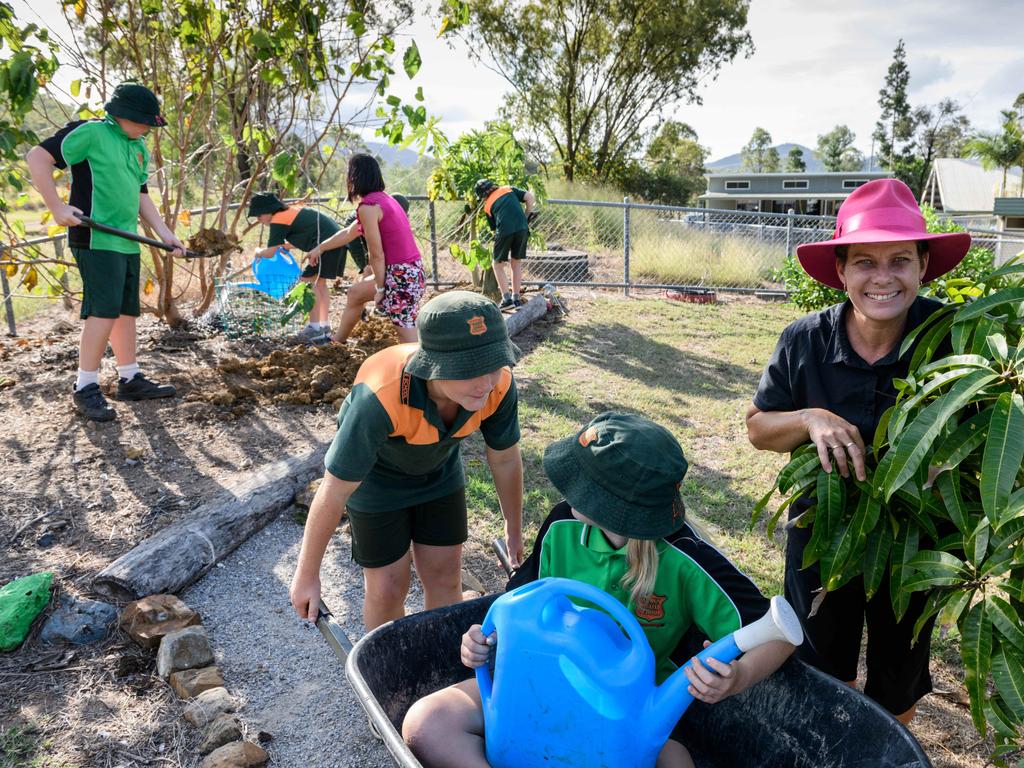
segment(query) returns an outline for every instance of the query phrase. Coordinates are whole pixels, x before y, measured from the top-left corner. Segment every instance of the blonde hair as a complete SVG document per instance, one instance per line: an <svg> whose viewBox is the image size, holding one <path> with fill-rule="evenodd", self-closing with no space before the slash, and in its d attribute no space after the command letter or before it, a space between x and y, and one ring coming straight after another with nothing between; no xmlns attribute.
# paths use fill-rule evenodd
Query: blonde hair
<svg viewBox="0 0 1024 768"><path fill-rule="evenodd" d="M633 604L638 603L641 598L651 595L653 591L657 574L659 558L656 540L643 540L629 538L627 542L627 554L628 570L620 582L622 587L630 591L630 599Z"/></svg>

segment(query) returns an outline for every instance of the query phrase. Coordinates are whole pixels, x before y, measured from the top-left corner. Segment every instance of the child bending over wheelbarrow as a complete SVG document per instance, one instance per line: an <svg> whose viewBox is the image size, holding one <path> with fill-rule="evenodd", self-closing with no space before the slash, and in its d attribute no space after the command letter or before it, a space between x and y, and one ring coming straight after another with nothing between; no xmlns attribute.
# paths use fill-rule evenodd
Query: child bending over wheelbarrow
<svg viewBox="0 0 1024 768"><path fill-rule="evenodd" d="M404 615L413 561L424 589L427 610L461 601L461 550L467 536L465 479L460 450L461 441L480 429L505 524L505 535L510 555L518 563L522 556L521 522L523 470L519 444L517 392L511 370L520 352L509 340L502 313L492 301L475 292L451 291L428 301L420 315L420 342L389 347L368 358L359 369L352 389L338 413L338 430L325 458L326 472L310 508L290 597L299 617L317 620L321 591L319 573L324 551L346 505L351 526L353 559L363 568L365 591L363 613L367 631Z"/></svg>
<svg viewBox="0 0 1024 768"><path fill-rule="evenodd" d="M655 655L658 684L688 660L694 644L683 640L692 627L714 641L763 616L769 604L752 581L686 523L679 489L688 465L679 444L668 431L643 417L611 412L598 416L576 434L547 446L543 460L545 472L565 499L552 510L539 532L532 554L508 584L510 589L546 576L575 578L611 593L636 615ZM483 706L475 677L420 699L409 711L403 723L403 735L417 758L428 768L486 766ZM785 641L772 641L753 649L729 665L708 658L707 667L694 657L686 672L694 698L711 704L742 691L774 672L795 649ZM499 638L483 636L479 625L473 625L463 637L461 655L464 665L475 668L485 664ZM679 739L669 738L658 758L658 768L693 767L690 755Z"/></svg>

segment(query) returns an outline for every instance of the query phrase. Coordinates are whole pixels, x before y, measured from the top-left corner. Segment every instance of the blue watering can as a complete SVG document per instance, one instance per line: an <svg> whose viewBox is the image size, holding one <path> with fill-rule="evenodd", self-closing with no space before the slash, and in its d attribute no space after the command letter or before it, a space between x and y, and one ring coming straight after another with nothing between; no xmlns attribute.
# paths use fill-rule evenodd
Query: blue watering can
<svg viewBox="0 0 1024 768"><path fill-rule="evenodd" d="M281 300L293 286L301 274L301 268L289 251L283 248L278 248L272 257L254 260L253 270L257 283L241 283L236 287L257 290L267 294L276 300Z"/></svg>
<svg viewBox="0 0 1024 768"><path fill-rule="evenodd" d="M638 621L624 605L603 590L569 578L543 578L502 595L491 606L481 627L486 636L497 630L496 656L493 674L486 664L476 670L485 720L486 756L493 768L569 767L652 768L672 729L692 700L683 666L657 687L654 655ZM753 647L778 638L798 645L803 639L798 618L784 598L774 597L766 616L707 647L698 656L702 661L710 656L726 664ZM574 605L570 597L597 607Z"/></svg>

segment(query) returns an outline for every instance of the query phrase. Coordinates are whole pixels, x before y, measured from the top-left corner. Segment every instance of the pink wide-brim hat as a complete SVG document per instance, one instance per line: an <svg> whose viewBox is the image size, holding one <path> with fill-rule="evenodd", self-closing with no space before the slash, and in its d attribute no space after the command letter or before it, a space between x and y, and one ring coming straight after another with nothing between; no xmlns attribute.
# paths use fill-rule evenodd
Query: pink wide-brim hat
<svg viewBox="0 0 1024 768"><path fill-rule="evenodd" d="M842 245L925 240L929 243L927 268L921 282L927 282L952 270L961 262L970 247L971 237L968 233L928 233L924 219L913 193L904 182L891 178L870 181L855 190L843 203L838 212L835 232L831 240L800 245L797 249L797 256L803 268L813 279L830 287L846 290L837 272L835 246Z"/></svg>

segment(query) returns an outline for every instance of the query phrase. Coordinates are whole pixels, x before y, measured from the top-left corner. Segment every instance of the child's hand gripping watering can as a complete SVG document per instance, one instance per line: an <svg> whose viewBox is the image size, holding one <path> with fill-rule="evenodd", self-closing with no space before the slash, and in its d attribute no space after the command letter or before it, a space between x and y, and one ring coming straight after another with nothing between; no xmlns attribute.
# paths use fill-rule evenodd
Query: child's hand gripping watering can
<svg viewBox="0 0 1024 768"><path fill-rule="evenodd" d="M655 658L641 627L630 611L611 595L586 583L564 578L544 578L507 593L493 603L481 627L486 636L497 630L497 652L493 675L486 665L476 671L483 706L487 760L494 768L565 767L652 768L674 726L693 699L683 667L659 686L655 686ZM802 632L796 614L783 598L774 597L767 615L709 646L697 656L703 661L710 656L726 664L747 650L772 640L802 643ZM570 597L590 603L601 610L574 605Z"/></svg>
<svg viewBox="0 0 1024 768"><path fill-rule="evenodd" d="M272 257L255 260L253 267L253 272L258 282L240 284L238 288L248 288L260 291L279 301L287 294L301 274L301 268L289 251L283 248L278 248Z"/></svg>

